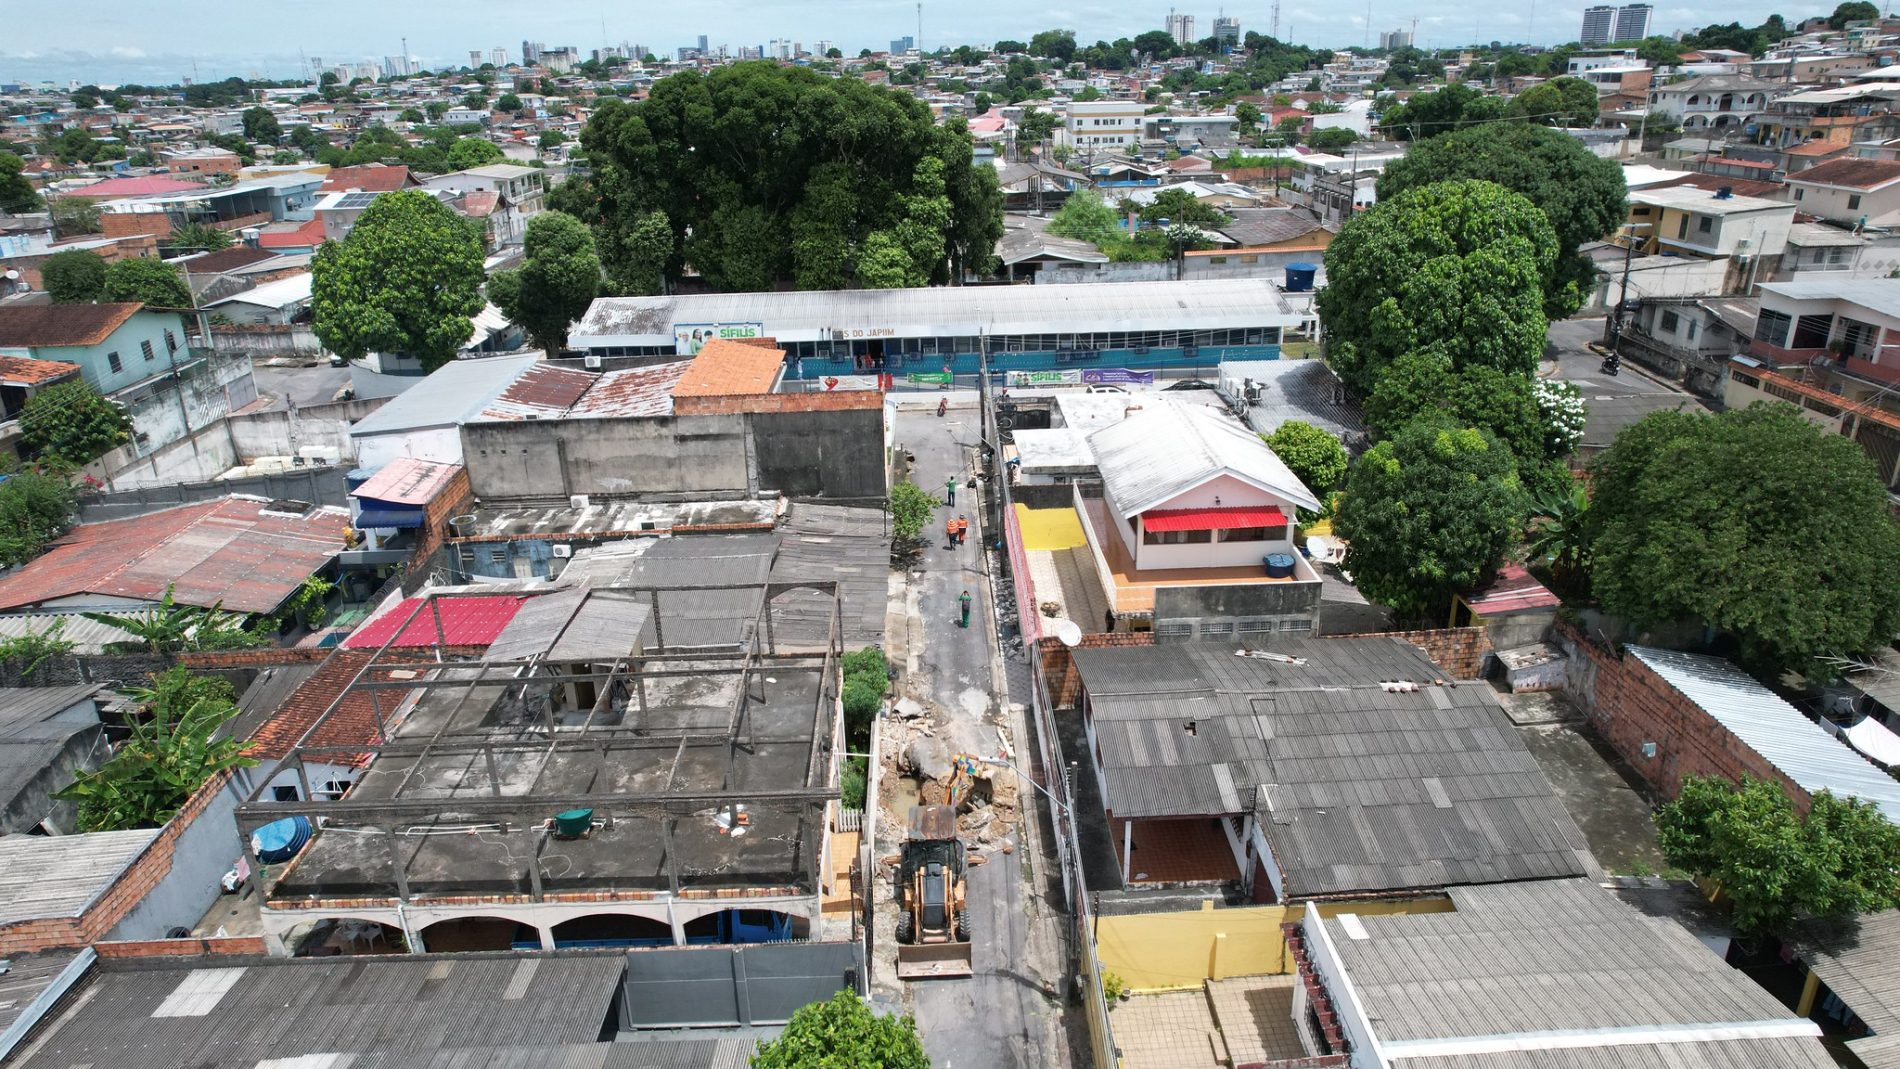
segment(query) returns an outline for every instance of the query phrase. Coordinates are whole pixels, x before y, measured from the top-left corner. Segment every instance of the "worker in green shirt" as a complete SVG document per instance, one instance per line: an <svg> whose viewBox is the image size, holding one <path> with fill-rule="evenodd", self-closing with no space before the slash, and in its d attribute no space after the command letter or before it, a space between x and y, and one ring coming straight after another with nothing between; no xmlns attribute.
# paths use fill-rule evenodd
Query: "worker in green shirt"
<svg viewBox="0 0 1900 1069"><path fill-rule="evenodd" d="M961 616L959 626L965 628L969 627L972 597L970 593L966 588L960 596L959 601Z"/></svg>
<svg viewBox="0 0 1900 1069"><path fill-rule="evenodd" d="M956 477L953 475L946 479L946 506L954 507L955 503L956 483Z"/></svg>

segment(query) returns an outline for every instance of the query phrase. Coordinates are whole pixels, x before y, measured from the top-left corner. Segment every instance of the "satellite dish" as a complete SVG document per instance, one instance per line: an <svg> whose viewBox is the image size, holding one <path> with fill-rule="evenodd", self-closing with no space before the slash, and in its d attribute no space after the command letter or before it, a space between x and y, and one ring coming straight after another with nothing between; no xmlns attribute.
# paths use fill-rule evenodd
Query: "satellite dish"
<svg viewBox="0 0 1900 1069"><path fill-rule="evenodd" d="M1054 620L1052 629L1053 633L1066 647L1075 647L1081 642L1083 635L1081 628L1075 622L1064 619Z"/></svg>
<svg viewBox="0 0 1900 1069"><path fill-rule="evenodd" d="M15 270L9 270L4 273L4 278L9 281L18 281L21 276L19 271Z"/></svg>

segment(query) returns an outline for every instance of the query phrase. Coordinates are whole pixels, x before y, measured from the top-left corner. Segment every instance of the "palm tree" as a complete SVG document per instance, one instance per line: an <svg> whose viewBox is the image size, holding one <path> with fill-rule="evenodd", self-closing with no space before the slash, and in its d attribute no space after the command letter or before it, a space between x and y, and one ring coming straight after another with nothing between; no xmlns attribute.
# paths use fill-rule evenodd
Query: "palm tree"
<svg viewBox="0 0 1900 1069"><path fill-rule="evenodd" d="M1589 500L1584 483L1573 478L1566 488L1546 490L1533 498L1529 511L1531 518L1527 528L1527 550L1531 561L1549 560L1553 579L1558 586L1568 586L1580 579L1587 567L1589 552L1588 516Z"/></svg>

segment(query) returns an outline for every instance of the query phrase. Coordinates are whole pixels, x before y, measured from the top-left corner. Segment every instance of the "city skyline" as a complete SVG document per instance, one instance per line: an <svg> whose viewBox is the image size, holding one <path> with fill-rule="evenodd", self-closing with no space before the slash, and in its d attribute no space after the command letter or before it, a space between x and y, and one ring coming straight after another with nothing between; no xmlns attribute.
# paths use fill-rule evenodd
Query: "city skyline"
<svg viewBox="0 0 1900 1069"><path fill-rule="evenodd" d="M25 8L9 12L9 34L0 48L0 79L165 83L231 77L291 78L307 72L310 55L342 62L375 62L398 53L406 34L410 53L426 70L462 66L472 50L504 49L517 62L523 38L575 47L583 57L601 46L636 40L663 57L706 36L714 47L762 47L775 38L813 42L825 38L852 56L860 49L884 50L892 40L918 34L914 3L856 2L811 7L799 4L746 4L717 0L684 11L627 17L597 8L536 12L509 5L422 0L402 7L396 19L387 5L363 0L294 0L276 9L284 18L252 26L254 8L227 0L205 0L202 20L153 19L149 6L126 0L98 0L95 15L80 22L55 9ZM1312 47L1341 48L1364 44L1368 35L1417 22L1419 47L1450 47L1499 39L1546 45L1575 39L1584 4L1531 6L1479 13L1438 0L1420 0L1409 5L1374 2L1370 15L1327 5L1284 4L1281 9L1282 37ZM945 7L936 18L925 4L921 47L990 44L999 39L1026 39L1051 27L1074 28L1083 44L1167 28L1169 6L1069 5L1034 12L985 0ZM1776 9L1765 3L1758 10L1697 4L1656 8L1650 30L1659 34L1712 22L1758 23ZM1198 35L1207 36L1217 15L1239 20L1241 32L1266 32L1270 6L1176 5L1174 11L1195 17ZM1783 11L1791 20L1827 11ZM197 29L208 24L222 27L214 36Z"/></svg>

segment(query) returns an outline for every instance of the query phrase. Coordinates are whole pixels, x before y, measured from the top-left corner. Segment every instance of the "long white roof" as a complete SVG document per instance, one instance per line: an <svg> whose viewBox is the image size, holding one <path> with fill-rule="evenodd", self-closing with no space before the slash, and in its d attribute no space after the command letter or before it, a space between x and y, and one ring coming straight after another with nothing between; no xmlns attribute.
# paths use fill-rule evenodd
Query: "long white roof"
<svg viewBox="0 0 1900 1069"><path fill-rule="evenodd" d="M1812 721L1799 710L1728 661L1718 657L1630 645L1625 649L1810 795L1826 789L1838 797L1856 797L1876 805L1890 820L1900 824L1900 783Z"/></svg>
<svg viewBox="0 0 1900 1069"><path fill-rule="evenodd" d="M674 342L674 324L762 323L765 334L782 342L832 339L1225 329L1298 325L1302 318L1288 307L1277 286L1265 279L1140 282L1071 285L958 286L897 289L721 293L596 299L570 336L574 348L669 345Z"/></svg>
<svg viewBox="0 0 1900 1069"><path fill-rule="evenodd" d="M1108 493L1124 518L1139 514L1225 473L1305 509L1317 510L1322 506L1312 492L1257 435L1214 409L1143 398L1144 410L1088 437Z"/></svg>

